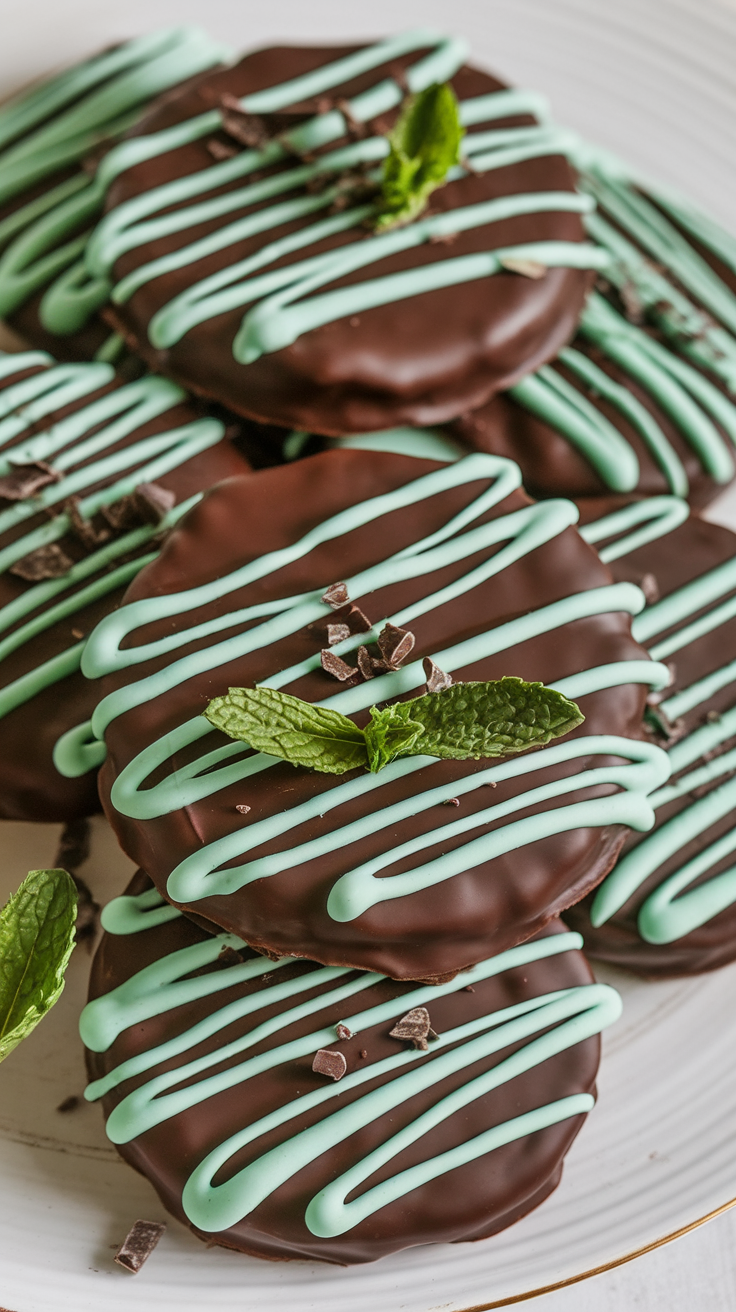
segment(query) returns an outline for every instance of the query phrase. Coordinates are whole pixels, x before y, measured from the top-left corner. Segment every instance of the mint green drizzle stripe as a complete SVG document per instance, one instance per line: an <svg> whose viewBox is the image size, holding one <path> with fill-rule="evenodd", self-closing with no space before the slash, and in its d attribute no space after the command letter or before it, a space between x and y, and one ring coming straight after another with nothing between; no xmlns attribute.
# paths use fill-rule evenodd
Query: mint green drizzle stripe
<svg viewBox="0 0 736 1312"><path fill-rule="evenodd" d="M39 665L0 690L0 718L2 718L40 693L50 686L74 674L80 667L85 642L80 642L67 650Z"/></svg>
<svg viewBox="0 0 736 1312"><path fill-rule="evenodd" d="M685 585L660 601L648 607L631 625L637 641L646 642L676 625L693 612L701 610L736 587L736 559L732 559ZM716 627L730 617L736 599L732 598L724 604L649 648L656 660L679 649Z"/></svg>
<svg viewBox="0 0 736 1312"><path fill-rule="evenodd" d="M705 676L691 685L660 703L660 707L672 722L698 706L702 705L722 689L732 683L736 684L736 659L723 667Z"/></svg>
<svg viewBox="0 0 736 1312"><path fill-rule="evenodd" d="M589 543L596 546L599 556L604 563L610 563L671 532L687 519L689 512L688 504L678 497L658 496L633 503L594 522L579 527L580 535ZM598 545L610 537L614 539L619 532L625 535L603 546Z"/></svg>
<svg viewBox="0 0 736 1312"><path fill-rule="evenodd" d="M125 935L140 932L182 917L183 913L165 901L156 888L151 888L138 895L122 895L113 899L103 908L100 918L101 925L105 932L115 935Z"/></svg>

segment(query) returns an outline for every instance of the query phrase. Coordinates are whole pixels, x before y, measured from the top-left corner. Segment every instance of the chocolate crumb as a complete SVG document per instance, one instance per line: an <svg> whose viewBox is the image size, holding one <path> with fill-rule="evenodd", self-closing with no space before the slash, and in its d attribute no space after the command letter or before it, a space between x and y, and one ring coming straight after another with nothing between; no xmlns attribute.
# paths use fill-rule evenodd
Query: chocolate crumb
<svg viewBox="0 0 736 1312"><path fill-rule="evenodd" d="M251 810L250 806L246 804L236 804L235 808L237 812L244 815L248 814Z"/></svg>
<svg viewBox="0 0 736 1312"><path fill-rule="evenodd" d="M348 626L343 623L331 623L327 625L327 640L330 645L334 645L345 640L351 636L351 632Z"/></svg>
<svg viewBox="0 0 736 1312"><path fill-rule="evenodd" d="M711 710L706 713L705 719L707 723L719 723L722 718L722 714L715 710Z"/></svg>
<svg viewBox="0 0 736 1312"><path fill-rule="evenodd" d="M141 483L129 494L110 505L102 508L102 515L115 532L123 532L150 525L154 526L160 524L175 503L176 497L173 492L154 483Z"/></svg>
<svg viewBox="0 0 736 1312"><path fill-rule="evenodd" d="M364 679L372 679L379 668L385 668L384 663L377 661L371 657L366 647L361 645L358 649L357 654L358 668Z"/></svg>
<svg viewBox="0 0 736 1312"><path fill-rule="evenodd" d="M330 585L320 599L334 610L338 609L349 602L348 590L345 582L338 582Z"/></svg>
<svg viewBox="0 0 736 1312"><path fill-rule="evenodd" d="M469 985L465 986L463 991L470 993L474 993L475 991L474 987L472 985Z"/></svg>
<svg viewBox="0 0 736 1312"><path fill-rule="evenodd" d="M228 104L223 115L222 130L241 145L250 149L261 150L269 141L269 135L264 122L259 116L251 114L243 110L238 101Z"/></svg>
<svg viewBox="0 0 736 1312"><path fill-rule="evenodd" d="M238 153L235 147L226 143L222 142L218 138L214 138L207 142L207 149L211 156L219 162L234 157Z"/></svg>
<svg viewBox="0 0 736 1312"><path fill-rule="evenodd" d="M57 1106L56 1111L64 1114L76 1110L82 1100L76 1095L71 1095L66 1098Z"/></svg>
<svg viewBox="0 0 736 1312"><path fill-rule="evenodd" d="M427 683L427 693L433 693L441 691L452 686L453 681L450 675L441 670L437 664L429 657L423 658L423 667Z"/></svg>
<svg viewBox="0 0 736 1312"><path fill-rule="evenodd" d="M312 1065L312 1070L316 1073L324 1075L336 1081L340 1080L345 1075L347 1068L347 1062L342 1052L325 1049L319 1049L315 1055Z"/></svg>
<svg viewBox="0 0 736 1312"><path fill-rule="evenodd" d="M397 669L410 654L416 644L414 634L391 624L387 623L378 637L378 646L385 661L390 669Z"/></svg>
<svg viewBox="0 0 736 1312"><path fill-rule="evenodd" d="M446 798L442 805L449 806L459 807L460 803L459 799L457 797L454 797L447 799Z"/></svg>
<svg viewBox="0 0 736 1312"><path fill-rule="evenodd" d="M238 965L243 963L243 956L235 949L229 945L223 945L219 953L215 963L218 967L226 966L226 967Z"/></svg>
<svg viewBox="0 0 736 1312"><path fill-rule="evenodd" d="M354 1037L354 1033L350 1030L348 1026L342 1023L338 1023L336 1026L336 1031L338 1039L346 1041Z"/></svg>
<svg viewBox="0 0 736 1312"><path fill-rule="evenodd" d="M359 1055L361 1059L367 1059L368 1055L368 1053L367 1049L361 1049Z"/></svg>
<svg viewBox="0 0 736 1312"><path fill-rule="evenodd" d="M321 664L323 669L341 682L345 682L354 676L357 671L338 656L328 649L321 650Z"/></svg>
<svg viewBox="0 0 736 1312"><path fill-rule="evenodd" d="M389 1032L389 1036L399 1039L411 1041L416 1049L424 1051L428 1049L428 1038L435 1038L439 1037L432 1028L428 1011L425 1007L415 1007L404 1015Z"/></svg>
<svg viewBox="0 0 736 1312"><path fill-rule="evenodd" d="M495 788L497 787L497 783L494 781L486 781L481 785L482 787Z"/></svg>
<svg viewBox="0 0 736 1312"><path fill-rule="evenodd" d="M72 637L78 640L82 640L85 636L84 632L77 628L72 628L71 631Z"/></svg>
<svg viewBox="0 0 736 1312"><path fill-rule="evenodd" d="M165 1224L141 1220L137 1220L116 1253L114 1259L117 1264L134 1274L139 1271L159 1242L166 1228Z"/></svg>
<svg viewBox="0 0 736 1312"><path fill-rule="evenodd" d="M501 266L508 271L514 272L529 279L539 280L545 276L548 271L547 266L541 262L531 259L512 257L503 257L500 261Z"/></svg>
<svg viewBox="0 0 736 1312"><path fill-rule="evenodd" d="M9 567L10 573L28 582L38 582L62 577L72 569L74 562L58 543L54 542L33 550Z"/></svg>
<svg viewBox="0 0 736 1312"><path fill-rule="evenodd" d="M19 502L35 496L45 487L60 480L62 475L43 460L13 465L9 472L0 478L0 498L14 502Z"/></svg>
<svg viewBox="0 0 736 1312"><path fill-rule="evenodd" d="M651 605L659 601L660 593L657 577L652 573L648 571L640 580L639 586L644 594L647 604Z"/></svg>

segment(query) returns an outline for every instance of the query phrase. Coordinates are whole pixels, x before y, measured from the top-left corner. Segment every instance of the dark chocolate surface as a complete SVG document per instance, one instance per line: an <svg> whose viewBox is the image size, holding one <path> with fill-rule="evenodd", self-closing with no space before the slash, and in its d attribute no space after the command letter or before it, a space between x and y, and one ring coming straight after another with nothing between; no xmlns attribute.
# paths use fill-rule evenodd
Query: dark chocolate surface
<svg viewBox="0 0 736 1312"><path fill-rule="evenodd" d="M536 281L510 272L376 308L305 333L292 345L244 366L234 360L231 345L245 311L236 309L197 326L170 349L154 350L146 330L153 315L186 287L258 250L264 238L254 238L153 280L109 316L153 368L249 417L325 434L368 431L405 423L424 425L443 421L482 403L492 394L551 357L572 334L590 278L585 271L558 268ZM272 48L249 54L235 67L203 78L195 88L152 111L135 132L153 132L211 109L223 94L241 97L341 57L352 48ZM573 171L562 156L530 160L449 183L433 194L430 209L435 213L517 192L572 191ZM457 236L451 247L453 257L527 241L584 239L579 215L547 212L508 219ZM108 210L175 178L197 173L214 163L206 138L125 170L108 192ZM117 278L220 227L238 215L226 215L222 220L151 242L122 255L114 267ZM445 244L424 244L419 250L385 259L360 275L371 278L448 257ZM452 81L458 96L467 98L499 90L503 84L486 73L465 66ZM397 69L393 64L338 87L336 96L349 98ZM278 131L295 117L286 113L265 122ZM372 130L386 133L395 115L373 121ZM266 234L266 241L299 226L295 223ZM329 247L355 241L353 234L329 240ZM516 118L497 123L499 127L522 125L532 120ZM322 243L309 248L310 256L329 248ZM316 107L304 105L299 112L307 117Z"/></svg>
<svg viewBox="0 0 736 1312"><path fill-rule="evenodd" d="M415 1244L480 1239L501 1230L537 1206L559 1183L563 1158L585 1119L579 1115L502 1147L409 1192L335 1239L318 1238L305 1226L304 1214L310 1199L334 1177L389 1138L452 1090L499 1063L520 1044L474 1063L408 1100L340 1143L288 1180L244 1219L224 1231L199 1237L262 1257L316 1259L339 1264L366 1262ZM117 1148L125 1159L152 1182L167 1209L187 1224L180 1197L188 1176L205 1155L231 1135L296 1096L324 1088L327 1078L312 1071L312 1053L259 1074L165 1121ZM596 1035L553 1057L471 1103L400 1153L367 1182L371 1186L524 1112L575 1093L594 1092L601 1043ZM548 992L592 983L592 975L583 954L575 950L519 967L427 1003L433 1028L440 1034L480 1016ZM355 1011L395 998L396 1017L329 1047L344 1054L348 1073L396 1054L404 1045L388 1033L407 1008L401 1004L409 986L384 979L363 994L288 1024L246 1054L250 1056L337 1022ZM206 934L185 918L122 938L105 933L93 963L89 998L103 995L161 956L200 941ZM259 978L124 1029L106 1053L86 1053L90 1078L97 1079L121 1062L170 1039L227 1004L265 987ZM336 1109L329 1102L268 1133L237 1153L216 1176L225 1181L256 1157ZM234 1041L291 1004L269 1004L166 1064L166 1070L216 1049L222 1041ZM128 1079L102 1101L106 1116L124 1096L161 1070L157 1065L145 1075ZM299 962L277 971L278 982L315 970L313 963ZM339 1106L387 1080L382 1077L340 1097ZM127 891L137 893L150 886L140 871ZM544 933L557 934L563 926L554 920ZM239 1059L229 1057L218 1070L236 1065Z"/></svg>
<svg viewBox="0 0 736 1312"><path fill-rule="evenodd" d="M732 812L697 836L657 868L611 920L596 928L590 923L590 896L566 913L565 920L584 935L586 948L591 955L651 977L687 975L715 969L736 959L736 904L728 908L685 936L667 944L650 944L640 936L636 917L645 898L667 877L734 827ZM736 556L736 536L728 529L693 516L669 534L610 564L616 578L640 583L646 574L653 575L661 598ZM690 685L736 658L736 619L732 619L674 653L671 662L674 679L665 696ZM734 686L732 682L681 718L676 728L678 739L734 705ZM621 499L607 498L581 502L581 522L590 522L618 507ZM656 810L658 826L691 805L695 797L689 793ZM691 885L697 887L733 865L732 853L715 863ZM641 842L645 835L630 834L622 854ZM696 795L701 796L722 784L729 776L725 773ZM734 748L733 737L718 746L718 755ZM719 598L719 603L735 595L733 590ZM688 767L688 772L696 768L702 759Z"/></svg>
<svg viewBox="0 0 736 1312"><path fill-rule="evenodd" d="M379 903L353 921L338 923L325 911L328 894L341 874L369 858L388 853L387 876L412 867L412 860L390 863L390 853L400 842L444 827L449 810L440 804L379 833L253 883L231 895L211 894L187 906L189 913L225 927L259 947L336 964L369 967L401 979L445 975L529 937L598 882L613 863L624 836L619 826L577 829L537 841L410 896ZM126 601L180 591L223 576L252 559L290 543L341 509L397 488L439 467L433 462L363 451L337 450L222 484L174 530L156 563L142 572L126 594ZM233 686L250 686L320 650L325 641L316 632L306 630L185 682L114 719L106 734L109 755L100 777L104 808L126 853L144 867L164 895L170 871L193 851L246 825L333 789L342 779L280 764L161 817L138 821L121 814L109 799L112 782L141 750L204 709L210 699ZM422 657L567 595L609 584L611 574L571 528L456 600L425 612L410 626L417 639L413 657ZM418 502L410 512L394 512L315 549L299 561L198 610L137 631L126 642L146 641L258 601L326 588L431 533L482 492L486 477ZM628 615L608 613L575 621L455 672L461 680L493 679L511 674L548 683L589 667L642 656L642 649L631 639ZM446 784L448 800L457 781L485 768L489 762L443 761L383 785L375 801L368 794L253 850L253 858L316 838L374 809ZM629 684L586 695L579 703L587 719L575 735L614 734L640 737L644 686ZM490 546L466 561L370 593L359 602L371 620L395 613L494 553ZM461 817L525 792L524 776L466 794L454 814ZM341 687L330 675L318 669L284 689L310 701L322 700ZM102 680L103 694L152 672L164 662L160 656ZM534 784L577 774L594 761L584 756L534 772ZM478 519L480 523L530 504L520 490ZM226 738L214 729L197 747L198 753L225 744ZM465 841L456 837L426 850L424 861ZM172 757L174 769L192 758L191 752ZM252 808L245 819L235 808L244 803ZM177 657L192 649L191 643L177 649Z"/></svg>

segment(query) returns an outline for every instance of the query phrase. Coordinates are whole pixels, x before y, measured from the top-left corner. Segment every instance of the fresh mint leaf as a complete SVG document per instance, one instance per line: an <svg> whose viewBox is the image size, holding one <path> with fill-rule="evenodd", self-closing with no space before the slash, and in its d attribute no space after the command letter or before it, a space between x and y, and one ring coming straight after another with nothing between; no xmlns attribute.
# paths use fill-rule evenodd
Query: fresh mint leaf
<svg viewBox="0 0 736 1312"><path fill-rule="evenodd" d="M367 766L365 735L351 720L331 709L315 706L290 695L265 687L252 689L231 688L226 696L214 698L203 713L209 722L232 738L244 741L255 749L325 773L342 774L358 766Z"/></svg>
<svg viewBox="0 0 736 1312"><path fill-rule="evenodd" d="M34 1028L55 1003L62 992L66 967L73 948L77 901L75 886L69 874L61 869L32 871L0 913L0 1061L4 1059Z"/></svg>
<svg viewBox="0 0 736 1312"><path fill-rule="evenodd" d="M450 83L431 85L409 101L389 137L390 153L385 161L374 229L379 232L411 222L423 211L432 192L444 183L451 168L459 162L463 131L460 121L458 102Z"/></svg>
<svg viewBox="0 0 736 1312"><path fill-rule="evenodd" d="M531 683L515 677L506 677L496 681L459 683L439 692L428 693L405 704L412 720L422 726L424 732L417 745L417 753L458 760L489 758L526 751L569 732L585 719L576 705L554 690L540 683Z"/></svg>
<svg viewBox="0 0 736 1312"><path fill-rule="evenodd" d="M419 754L423 749L417 743L424 733L423 726L411 718L410 712L413 702L394 703L381 710L375 707L371 708L371 720L364 732L368 758L368 767L370 771L376 773L399 756Z"/></svg>

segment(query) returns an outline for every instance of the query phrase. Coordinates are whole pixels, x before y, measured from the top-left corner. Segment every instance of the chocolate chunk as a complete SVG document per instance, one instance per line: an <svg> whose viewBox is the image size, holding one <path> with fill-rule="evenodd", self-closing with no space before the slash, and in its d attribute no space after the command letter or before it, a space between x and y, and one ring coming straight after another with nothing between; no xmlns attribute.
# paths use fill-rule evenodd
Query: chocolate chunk
<svg viewBox="0 0 736 1312"><path fill-rule="evenodd" d="M452 686L453 682L452 677L448 674L441 670L431 658L425 657L423 660L423 667L427 682L427 692L432 693L441 691Z"/></svg>
<svg viewBox="0 0 736 1312"><path fill-rule="evenodd" d="M500 260L502 268L533 280L538 280L544 277L548 271L547 265L535 260L515 257L505 257Z"/></svg>
<svg viewBox="0 0 736 1312"><path fill-rule="evenodd" d="M340 623L331 623L327 625L327 640L330 645L334 645L350 637L351 633L349 628L346 624Z"/></svg>
<svg viewBox="0 0 736 1312"><path fill-rule="evenodd" d="M38 548L22 558L9 567L10 573L28 582L38 582L62 577L72 569L74 562L58 543L54 542Z"/></svg>
<svg viewBox="0 0 736 1312"><path fill-rule="evenodd" d="M235 808L237 812L244 815L249 813L251 811L251 807L247 804L236 804Z"/></svg>
<svg viewBox="0 0 736 1312"><path fill-rule="evenodd" d="M62 475L43 460L14 465L10 471L0 478L0 499L18 502L33 497L45 487L60 480Z"/></svg>
<svg viewBox="0 0 736 1312"><path fill-rule="evenodd" d="M656 577L652 572L647 572L640 580L639 586L644 594L647 604L650 605L655 603L659 600L660 594L659 585Z"/></svg>
<svg viewBox="0 0 736 1312"><path fill-rule="evenodd" d="M75 496L67 499L64 505L64 511L68 515L70 523L70 533L89 551L93 551L102 543L108 540L111 535L108 527L97 527L91 520L85 519L79 508L79 498Z"/></svg>
<svg viewBox="0 0 736 1312"><path fill-rule="evenodd" d="M255 150L261 150L270 140L263 118L245 111L237 97L225 92L221 98L221 104L223 108L223 120L222 127L225 133L242 145Z"/></svg>
<svg viewBox="0 0 736 1312"><path fill-rule="evenodd" d="M354 1033L343 1023L338 1023L336 1026L336 1031L338 1039L343 1040L348 1040L354 1038Z"/></svg>
<svg viewBox="0 0 736 1312"><path fill-rule="evenodd" d="M141 1220L137 1220L115 1255L115 1262L134 1274L139 1271L159 1242L166 1228L165 1224Z"/></svg>
<svg viewBox="0 0 736 1312"><path fill-rule="evenodd" d="M238 153L235 147L226 143L222 142L218 138L214 138L207 142L207 150L215 160L220 161L233 157Z"/></svg>
<svg viewBox="0 0 736 1312"><path fill-rule="evenodd" d="M358 668L360 672L365 679L370 679L374 677L376 673L385 671L388 667L384 661L372 657L368 651L367 647L361 645L358 649L357 654Z"/></svg>
<svg viewBox="0 0 736 1312"><path fill-rule="evenodd" d="M356 605L352 604L345 617L345 621L349 626L351 633L368 632L372 629L372 624L361 608Z"/></svg>
<svg viewBox="0 0 736 1312"><path fill-rule="evenodd" d="M378 638L378 646L385 661L390 669L397 669L410 654L415 645L415 636L411 633L387 622Z"/></svg>
<svg viewBox="0 0 736 1312"><path fill-rule="evenodd" d="M159 525L176 501L175 493L154 483L140 483L134 491L102 509L103 516L116 532L125 532L148 525Z"/></svg>
<svg viewBox="0 0 736 1312"><path fill-rule="evenodd" d="M82 1100L76 1095L71 1095L66 1098L57 1106L56 1111L63 1114L76 1110L79 1106Z"/></svg>
<svg viewBox="0 0 736 1312"><path fill-rule="evenodd" d="M321 653L321 664L323 669L341 682L345 682L351 678L356 674L356 669L352 667L339 657L328 649L323 649Z"/></svg>
<svg viewBox="0 0 736 1312"><path fill-rule="evenodd" d="M340 609L341 607L349 602L348 591L345 582L338 582L330 585L320 599L334 610Z"/></svg>
<svg viewBox="0 0 736 1312"><path fill-rule="evenodd" d="M424 1051L428 1049L428 1038L435 1038L439 1037L432 1028L428 1011L425 1007L415 1007L404 1015L389 1032L390 1037L411 1041L416 1049Z"/></svg>
<svg viewBox="0 0 736 1312"><path fill-rule="evenodd" d="M215 964L220 967L224 966L228 967L242 964L243 958L241 954L230 945L223 945L217 958Z"/></svg>
<svg viewBox="0 0 736 1312"><path fill-rule="evenodd" d="M456 797L453 797L445 800L442 805L448 806L459 807L460 803L459 799Z"/></svg>
<svg viewBox="0 0 736 1312"><path fill-rule="evenodd" d="M359 1055L361 1059L367 1059L368 1055L368 1053L367 1049L361 1049Z"/></svg>
<svg viewBox="0 0 736 1312"><path fill-rule="evenodd" d="M324 1075L336 1081L341 1079L345 1075L347 1068L347 1062L342 1052L325 1049L319 1049L315 1055L312 1065L312 1070L316 1073Z"/></svg>

